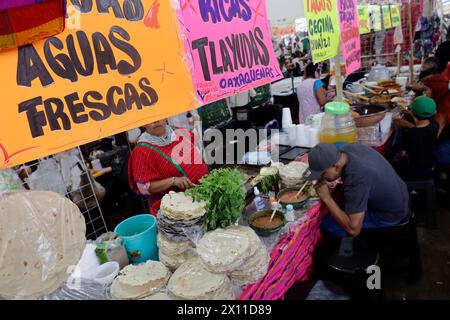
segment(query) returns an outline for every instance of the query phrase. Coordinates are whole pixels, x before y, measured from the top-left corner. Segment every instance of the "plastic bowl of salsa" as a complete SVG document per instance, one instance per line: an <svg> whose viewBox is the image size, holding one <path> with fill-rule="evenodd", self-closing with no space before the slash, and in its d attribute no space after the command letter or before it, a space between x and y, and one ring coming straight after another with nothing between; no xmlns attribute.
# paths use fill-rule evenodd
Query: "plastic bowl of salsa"
<svg viewBox="0 0 450 320"><path fill-rule="evenodd" d="M249 225L258 235L263 236L268 236L279 231L286 224L286 220L283 213L277 210L271 222L270 219L273 212L272 210L265 210L263 211L259 211L252 214L249 218Z"/></svg>

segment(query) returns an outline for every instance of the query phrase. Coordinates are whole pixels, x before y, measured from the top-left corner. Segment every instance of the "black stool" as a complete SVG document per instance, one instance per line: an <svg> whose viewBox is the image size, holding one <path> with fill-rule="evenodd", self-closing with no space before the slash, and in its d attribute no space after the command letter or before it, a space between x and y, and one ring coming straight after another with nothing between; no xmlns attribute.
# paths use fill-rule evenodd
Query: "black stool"
<svg viewBox="0 0 450 320"><path fill-rule="evenodd" d="M443 183L441 185L445 190L447 203L447 207L450 208L450 165L445 165L447 166L437 166L435 170L435 175L436 181ZM444 181L442 177L443 173L445 175L445 179Z"/></svg>
<svg viewBox="0 0 450 320"><path fill-rule="evenodd" d="M413 214L397 226L369 229L364 229L360 236L366 239L369 244L380 254L380 266L383 274L400 275L406 275L409 281L412 282L418 281L422 274L422 265L415 223ZM398 260L402 260L400 264Z"/></svg>
<svg viewBox="0 0 450 320"><path fill-rule="evenodd" d="M405 181L409 192L414 191L412 190L424 191L426 196L426 223L427 227L434 228L436 227L436 202L437 204L436 195L436 191L434 181L434 179L428 179L430 180Z"/></svg>
<svg viewBox="0 0 450 320"><path fill-rule="evenodd" d="M370 275L367 272L367 268L373 265L378 265L379 261L379 254L363 239L358 237L354 238L349 237L343 238L335 238L324 235L324 245L321 254L318 268L321 278L338 284L348 292L353 300L383 300L385 296L382 283L381 284L381 290L371 290L368 288L367 281Z"/></svg>

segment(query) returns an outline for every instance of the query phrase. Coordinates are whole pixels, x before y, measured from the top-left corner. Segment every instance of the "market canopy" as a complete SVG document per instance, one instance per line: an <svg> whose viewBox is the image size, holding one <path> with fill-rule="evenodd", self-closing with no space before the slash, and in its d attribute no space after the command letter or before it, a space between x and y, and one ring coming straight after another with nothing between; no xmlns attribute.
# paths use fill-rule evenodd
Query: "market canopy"
<svg viewBox="0 0 450 320"><path fill-rule="evenodd" d="M119 1L71 0L68 4L65 30L60 34L18 49L0 51L1 78L3 114L0 121L0 168L12 166L53 154L190 110L200 106L276 80L282 77L271 43L265 0L254 0L234 2L180 0L176 9L170 1L123 0Z"/></svg>

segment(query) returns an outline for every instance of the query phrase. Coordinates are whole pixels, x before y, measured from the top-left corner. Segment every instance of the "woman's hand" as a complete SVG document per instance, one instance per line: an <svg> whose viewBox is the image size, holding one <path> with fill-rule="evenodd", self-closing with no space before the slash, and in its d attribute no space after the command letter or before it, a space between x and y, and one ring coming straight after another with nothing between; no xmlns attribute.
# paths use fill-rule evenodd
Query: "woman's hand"
<svg viewBox="0 0 450 320"><path fill-rule="evenodd" d="M179 189L184 191L195 186L188 178L184 177L178 177L180 178L175 178L174 182L174 186L175 186Z"/></svg>

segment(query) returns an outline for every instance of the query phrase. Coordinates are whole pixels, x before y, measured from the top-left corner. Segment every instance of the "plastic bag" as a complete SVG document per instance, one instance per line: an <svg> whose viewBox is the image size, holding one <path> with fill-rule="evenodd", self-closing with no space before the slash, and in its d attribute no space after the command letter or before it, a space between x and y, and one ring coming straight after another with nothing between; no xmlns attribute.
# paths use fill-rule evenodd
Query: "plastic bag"
<svg viewBox="0 0 450 320"><path fill-rule="evenodd" d="M89 279L80 279L79 281L73 282L66 282L63 287L48 295L38 298L38 300L110 300L111 298L107 296L104 289L102 285L93 280Z"/></svg>
<svg viewBox="0 0 450 320"><path fill-rule="evenodd" d="M91 173L92 172L88 171L81 174L80 186L76 187L76 191L71 191L72 199L80 208L84 210L93 208L97 206L97 200L99 205L103 200L106 195L106 189L93 178ZM92 181L92 187L90 186Z"/></svg>
<svg viewBox="0 0 450 320"><path fill-rule="evenodd" d="M12 192L24 189L22 185L22 181L20 179L18 175L14 170L10 169L2 169L4 170L0 170L0 196L4 193Z"/></svg>
<svg viewBox="0 0 450 320"><path fill-rule="evenodd" d="M37 170L34 172L26 179L28 184L32 190L41 190L52 191L64 195L66 194L66 186L63 180L59 166L55 158L51 158L41 161L41 162Z"/></svg>
<svg viewBox="0 0 450 320"><path fill-rule="evenodd" d="M7 299L33 299L51 293L61 286L68 278L73 268L77 265L84 250L86 240L85 236L86 228L85 220L78 207L66 198L53 192L43 191L21 191L13 193L5 194L0 197L0 297Z"/></svg>
<svg viewBox="0 0 450 320"><path fill-rule="evenodd" d="M68 151L57 154L54 158L59 164L61 174L66 187L66 191L70 191L74 190L80 186L80 182L82 170L78 166L79 162L81 165L81 160L78 155L79 153L77 149L73 149Z"/></svg>
<svg viewBox="0 0 450 320"><path fill-rule="evenodd" d="M96 247L95 252L97 256L102 264L108 262L112 261L116 261L119 265L120 269L122 269L129 264L129 260L126 251L123 238L116 233L112 232L107 232L99 237L96 241Z"/></svg>

